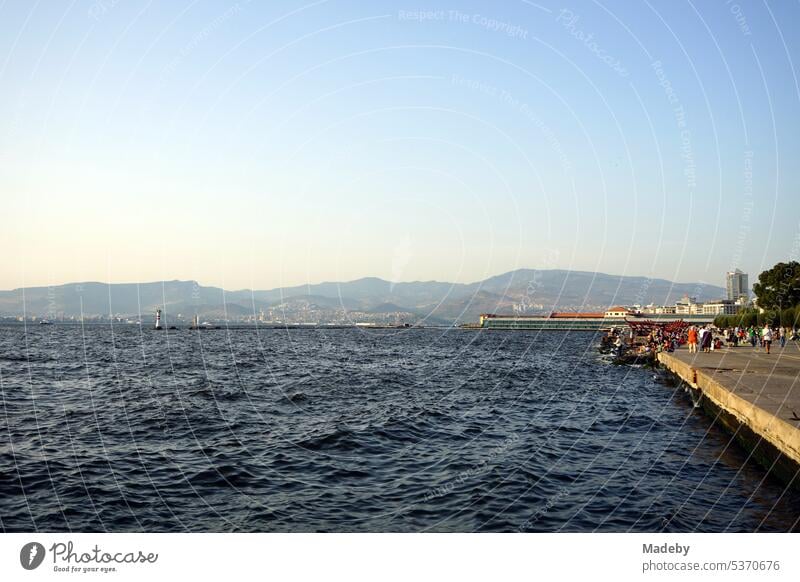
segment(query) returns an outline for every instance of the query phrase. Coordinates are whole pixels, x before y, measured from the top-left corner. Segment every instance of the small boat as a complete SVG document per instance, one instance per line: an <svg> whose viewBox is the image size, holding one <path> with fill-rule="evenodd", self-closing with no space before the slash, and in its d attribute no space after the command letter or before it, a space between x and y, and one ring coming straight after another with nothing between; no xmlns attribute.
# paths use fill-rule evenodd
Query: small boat
<svg viewBox="0 0 800 582"><path fill-rule="evenodd" d="M39 323L39 325L51 325L51 322L48 320L41 320Z"/></svg>

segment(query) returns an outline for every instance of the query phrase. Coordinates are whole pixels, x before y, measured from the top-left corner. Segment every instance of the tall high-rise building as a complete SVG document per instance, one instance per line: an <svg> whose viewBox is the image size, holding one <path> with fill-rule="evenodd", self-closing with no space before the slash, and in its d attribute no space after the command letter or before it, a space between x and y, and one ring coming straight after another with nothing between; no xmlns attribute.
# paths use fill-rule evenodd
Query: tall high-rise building
<svg viewBox="0 0 800 582"><path fill-rule="evenodd" d="M749 299L749 289L748 274L744 273L738 269L735 270L726 274L726 279L727 299L735 301L740 298Z"/></svg>

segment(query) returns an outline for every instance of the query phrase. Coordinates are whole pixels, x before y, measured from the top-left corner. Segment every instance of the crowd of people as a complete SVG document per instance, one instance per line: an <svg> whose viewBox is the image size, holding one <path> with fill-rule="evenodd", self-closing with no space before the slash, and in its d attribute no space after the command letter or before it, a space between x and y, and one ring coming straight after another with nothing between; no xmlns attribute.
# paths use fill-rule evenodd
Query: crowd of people
<svg viewBox="0 0 800 582"><path fill-rule="evenodd" d="M762 326L736 327L732 328L720 329L710 325L700 327L692 326L687 331L686 342L691 353L700 350L704 352L710 352L723 347L736 347L749 344L752 348L762 349L770 355L773 342L778 342L781 348L785 347L787 341L798 341L798 332L796 328L790 328L782 326L774 327L768 325Z"/></svg>
<svg viewBox="0 0 800 582"><path fill-rule="evenodd" d="M609 331L608 339L618 357L630 351L638 355L647 355L664 351L671 352L686 343L690 353L704 352L709 353L724 347L737 347L749 344L752 348L761 349L770 354L774 342L784 348L787 341L800 341L797 328L764 326L737 327L721 329L709 324L702 326L690 326L683 332L667 332L663 327L650 330L646 335L635 336L633 328L625 334L622 329L613 328Z"/></svg>
<svg viewBox="0 0 800 582"><path fill-rule="evenodd" d="M636 336L632 328L628 333L628 341L624 341L622 331L615 328L612 328L608 336L614 338L613 346L614 345L617 356L621 357L627 349L632 348L637 355L648 355L658 353L663 351L672 352L685 342L680 333L676 332L669 332L661 328L653 329L643 336Z"/></svg>

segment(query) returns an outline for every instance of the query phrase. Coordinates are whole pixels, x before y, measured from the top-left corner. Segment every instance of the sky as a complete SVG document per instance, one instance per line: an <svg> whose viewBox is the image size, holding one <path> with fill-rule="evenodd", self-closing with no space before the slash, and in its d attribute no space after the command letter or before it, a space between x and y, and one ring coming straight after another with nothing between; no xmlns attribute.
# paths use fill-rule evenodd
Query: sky
<svg viewBox="0 0 800 582"><path fill-rule="evenodd" d="M754 279L760 271L800 255L800 89L798 85L800 3L747 1L539 2L324 1L304 2L83 0L59 2L5 0L0 9L0 289L84 281L126 282L189 279L230 289L274 287L376 276L395 281L431 280L471 282L518 268L573 269L724 285L724 272L740 267Z"/></svg>

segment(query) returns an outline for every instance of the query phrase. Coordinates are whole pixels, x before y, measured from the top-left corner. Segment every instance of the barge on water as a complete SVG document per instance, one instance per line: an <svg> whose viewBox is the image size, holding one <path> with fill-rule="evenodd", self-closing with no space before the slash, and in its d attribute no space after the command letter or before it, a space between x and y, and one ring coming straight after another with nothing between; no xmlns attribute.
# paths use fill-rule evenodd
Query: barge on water
<svg viewBox="0 0 800 582"><path fill-rule="evenodd" d="M620 329L628 326L627 320L639 319L662 323L681 320L696 325L705 325L713 322L713 316L706 315L644 314L632 311L624 307L613 307L604 312L553 312L548 315L513 315L481 314L477 328L482 329L507 330L550 330L573 331L608 331L614 328Z"/></svg>

